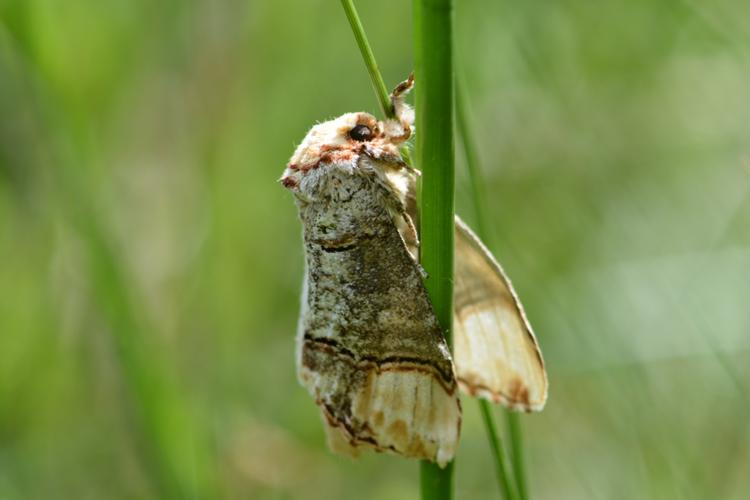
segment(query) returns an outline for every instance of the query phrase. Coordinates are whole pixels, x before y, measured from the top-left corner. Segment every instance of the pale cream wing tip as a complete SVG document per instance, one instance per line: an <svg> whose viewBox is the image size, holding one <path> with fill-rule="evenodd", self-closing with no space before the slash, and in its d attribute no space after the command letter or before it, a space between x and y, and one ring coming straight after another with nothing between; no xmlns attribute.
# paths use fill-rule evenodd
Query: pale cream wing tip
<svg viewBox="0 0 750 500"><path fill-rule="evenodd" d="M480 397L502 405L514 411L540 411L545 405L548 393L548 380L541 352L521 304L507 276L489 251L461 219L456 216L456 243L454 309L454 358L459 384L462 390L473 396Z"/></svg>
<svg viewBox="0 0 750 500"><path fill-rule="evenodd" d="M398 454L406 457L430 460L443 467L453 459L458 445L461 420L461 409L456 386L450 392L430 373L419 371L385 371L369 370L364 387L351 393L350 415L344 421L327 409L325 402L319 399L319 404L326 426L329 447L335 452L346 456L357 457L363 449ZM320 397L325 391L320 389L333 382L324 375L314 373L304 369L305 384Z"/></svg>

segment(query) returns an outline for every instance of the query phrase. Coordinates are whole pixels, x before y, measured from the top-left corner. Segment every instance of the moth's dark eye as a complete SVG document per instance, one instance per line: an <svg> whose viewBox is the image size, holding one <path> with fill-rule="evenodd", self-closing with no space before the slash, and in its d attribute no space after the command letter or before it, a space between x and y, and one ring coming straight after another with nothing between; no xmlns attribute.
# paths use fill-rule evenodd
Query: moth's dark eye
<svg viewBox="0 0 750 500"><path fill-rule="evenodd" d="M369 140L372 138L372 131L368 126L360 124L356 126L349 131L349 135L353 140L361 142Z"/></svg>

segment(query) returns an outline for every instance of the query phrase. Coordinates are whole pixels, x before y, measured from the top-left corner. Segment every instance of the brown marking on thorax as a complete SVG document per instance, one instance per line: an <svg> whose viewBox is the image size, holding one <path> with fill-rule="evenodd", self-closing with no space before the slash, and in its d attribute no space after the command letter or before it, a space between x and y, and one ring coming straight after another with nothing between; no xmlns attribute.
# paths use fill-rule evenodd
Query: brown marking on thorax
<svg viewBox="0 0 750 500"><path fill-rule="evenodd" d="M319 153L316 160L300 164L291 163L287 165L289 169L296 171L305 172L318 168L322 164L342 163L351 162L360 151L359 145L346 145L338 146L322 145L319 149Z"/></svg>
<svg viewBox="0 0 750 500"><path fill-rule="evenodd" d="M284 177L281 181L282 185L287 188L291 189L292 188L297 187L298 183L294 178L290 177Z"/></svg>

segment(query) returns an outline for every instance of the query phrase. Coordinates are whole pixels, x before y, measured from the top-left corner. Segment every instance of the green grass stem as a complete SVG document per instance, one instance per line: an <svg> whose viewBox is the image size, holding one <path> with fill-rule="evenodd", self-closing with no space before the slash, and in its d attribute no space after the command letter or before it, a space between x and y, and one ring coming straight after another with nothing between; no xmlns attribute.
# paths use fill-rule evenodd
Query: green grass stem
<svg viewBox="0 0 750 500"><path fill-rule="evenodd" d="M387 117L392 118L394 115L394 111L390 101L389 93L382 76L378 68L374 55L359 17L352 0L340 0L346 15L366 66L382 112Z"/></svg>
<svg viewBox="0 0 750 500"><path fill-rule="evenodd" d="M496 468L496 474L503 496L507 500L514 500L518 498L515 491L512 478L509 472L501 440L496 428L491 404L487 400L479 399L478 402L485 427L492 450Z"/></svg>
<svg viewBox="0 0 750 500"><path fill-rule="evenodd" d="M452 346L453 296L454 207L454 86L453 63L453 0L414 0L414 43L416 90L416 152L417 164L422 170L421 219L421 262L428 275L425 283L438 319L445 332L448 343ZM420 470L422 499L441 500L453 498L453 463L443 469L429 462L422 462Z"/></svg>
<svg viewBox="0 0 750 500"><path fill-rule="evenodd" d="M457 128L467 169L475 218L475 229L480 238L487 244L489 236L489 228L484 215L486 206L484 192L481 181L482 177L479 157L473 139L475 137L468 114L462 82L456 82L456 112Z"/></svg>
<svg viewBox="0 0 750 500"><path fill-rule="evenodd" d="M506 498L516 498L523 500L528 499L523 460L523 448L519 416L515 412L506 411L506 420L510 445L510 458L517 496L510 484L508 468L505 464L503 449L497 433L494 429L494 422L492 418L491 406L485 401L480 401L481 410L484 417L487 431L490 439L496 465L498 480ZM466 162L470 184L471 194L475 215L477 233L482 240L491 247L489 228L484 217L485 203L481 180L481 171L480 162L474 142L470 119L468 117L466 98L463 92L463 86L457 85L456 100L457 125Z"/></svg>
<svg viewBox="0 0 750 500"><path fill-rule="evenodd" d="M526 482L522 440L520 416L516 412L506 411L506 420L508 431L511 451L510 455L517 487L519 500L528 500L528 495L527 482Z"/></svg>
<svg viewBox="0 0 750 500"><path fill-rule="evenodd" d="M484 214L485 203L481 180L481 169L478 155L473 139L474 135L471 126L471 122L468 116L466 100L462 85L456 84L456 110L457 126L466 163L475 215L477 233L486 243L489 238L489 229ZM512 470L515 474L515 482L511 477L501 440L495 426L492 407L486 400L479 400L479 404L492 450L496 468L497 479L505 499L524 498L521 492L522 486L519 482L518 471L522 471L522 467L515 465L513 457L521 457L520 448L520 432L516 415L508 412L509 423L515 416L515 423L513 427L517 432L515 441L511 431L511 446L519 446L518 453L511 453ZM518 489L518 495L514 486L514 482Z"/></svg>

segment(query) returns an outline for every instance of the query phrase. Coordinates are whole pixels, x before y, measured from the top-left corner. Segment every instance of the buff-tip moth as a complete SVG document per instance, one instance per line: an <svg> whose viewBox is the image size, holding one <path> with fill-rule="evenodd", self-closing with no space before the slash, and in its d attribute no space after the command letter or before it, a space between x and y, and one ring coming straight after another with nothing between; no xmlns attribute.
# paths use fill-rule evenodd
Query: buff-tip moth
<svg viewBox="0 0 750 500"><path fill-rule="evenodd" d="M349 113L312 127L294 153L280 181L294 195L303 227L306 267L297 337L297 364L299 380L316 400L324 419L329 445L334 451L354 457L365 448L433 461L442 466L452 460L460 437L461 414L458 389L520 411L542 410L547 396L547 378L541 353L514 289L497 261L466 224L456 217L456 242L454 302L454 354L449 350L422 281L424 272L418 262L418 237L413 221L416 217L415 188L418 172L405 163L398 148L412 135L413 112L403 99L414 83L411 78L398 86L390 96L396 118L379 121L367 112Z"/></svg>

